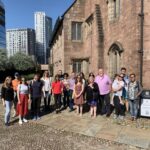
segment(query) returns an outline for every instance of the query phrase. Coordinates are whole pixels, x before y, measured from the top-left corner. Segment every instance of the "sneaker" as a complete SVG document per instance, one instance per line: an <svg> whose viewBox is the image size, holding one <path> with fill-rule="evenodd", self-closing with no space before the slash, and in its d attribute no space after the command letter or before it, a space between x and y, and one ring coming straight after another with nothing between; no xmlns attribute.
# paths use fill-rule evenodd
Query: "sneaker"
<svg viewBox="0 0 150 150"><path fill-rule="evenodd" d="M124 119L124 116L119 115L119 119L122 120Z"/></svg>
<svg viewBox="0 0 150 150"><path fill-rule="evenodd" d="M5 123L5 126L8 127L9 125L9 123Z"/></svg>
<svg viewBox="0 0 150 150"><path fill-rule="evenodd" d="M19 124L22 125L23 124L22 120L19 120Z"/></svg>
<svg viewBox="0 0 150 150"><path fill-rule="evenodd" d="M36 121L37 119L37 117L35 115L33 118L33 121Z"/></svg>
<svg viewBox="0 0 150 150"><path fill-rule="evenodd" d="M29 121L27 119L23 118L23 122L27 123Z"/></svg>
<svg viewBox="0 0 150 150"><path fill-rule="evenodd" d="M113 118L115 119L119 118L118 117L115 113Z"/></svg>
<svg viewBox="0 0 150 150"><path fill-rule="evenodd" d="M37 120L40 120L42 118L38 116L37 115Z"/></svg>

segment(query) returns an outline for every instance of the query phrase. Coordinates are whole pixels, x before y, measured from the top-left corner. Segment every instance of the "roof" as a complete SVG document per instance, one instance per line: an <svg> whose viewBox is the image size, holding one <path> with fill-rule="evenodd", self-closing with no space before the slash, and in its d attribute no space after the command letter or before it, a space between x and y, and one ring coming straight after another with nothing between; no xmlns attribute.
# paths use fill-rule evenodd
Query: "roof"
<svg viewBox="0 0 150 150"><path fill-rule="evenodd" d="M68 12L73 6L76 2L78 0L74 0L74 1L70 6L63 14L62 16L57 18L55 25L53 30L51 40L50 38L49 46L52 47L55 37L57 34L57 33L63 22L64 16L67 14L65 13L69 13Z"/></svg>

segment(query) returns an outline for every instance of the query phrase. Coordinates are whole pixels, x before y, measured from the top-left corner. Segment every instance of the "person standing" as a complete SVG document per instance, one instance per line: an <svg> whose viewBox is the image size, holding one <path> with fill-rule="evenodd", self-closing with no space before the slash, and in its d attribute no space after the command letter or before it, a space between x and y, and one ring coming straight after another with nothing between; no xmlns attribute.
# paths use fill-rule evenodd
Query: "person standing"
<svg viewBox="0 0 150 150"><path fill-rule="evenodd" d="M76 73L72 72L69 80L69 105L70 111L69 109L70 112L74 110L73 106L74 106L73 92L75 83L75 74Z"/></svg>
<svg viewBox="0 0 150 150"><path fill-rule="evenodd" d="M84 87L84 83L83 85L81 76L78 75L76 78L75 84L74 87L73 95L75 106L76 104L77 114L81 114L79 115L82 116L83 112L84 96L83 98Z"/></svg>
<svg viewBox="0 0 150 150"><path fill-rule="evenodd" d="M69 95L70 91L69 87L70 89L69 85L70 87L69 82L68 76L69 77L68 73L64 73L63 77L64 75L64 79L62 80L63 86L63 93L64 95L63 100L63 104L64 108L68 107L69 105Z"/></svg>
<svg viewBox="0 0 150 150"><path fill-rule="evenodd" d="M19 124L22 125L24 121L25 123L29 121L26 119L28 112L28 103L31 102L30 94L29 90L29 86L28 86L24 77L21 78L21 82L18 86L17 93L18 99L17 112L19 116Z"/></svg>
<svg viewBox="0 0 150 150"><path fill-rule="evenodd" d="M64 76L62 70L58 70L59 81L60 80L61 82L64 78Z"/></svg>
<svg viewBox="0 0 150 150"><path fill-rule="evenodd" d="M51 96L51 81L52 83L51 78L49 75L49 72L47 71L45 71L43 75L42 82L43 80L44 86L44 94L45 92L44 96L45 94L44 101L44 110L46 111L50 110L50 106Z"/></svg>
<svg viewBox="0 0 150 150"><path fill-rule="evenodd" d="M17 71L14 75L15 79L13 81L12 79L12 84L14 92L14 101L13 99L14 107L14 112L13 117L17 116L16 115L16 108L18 101L17 92L17 88L20 83L20 76L18 72Z"/></svg>
<svg viewBox="0 0 150 150"><path fill-rule="evenodd" d="M121 73L124 77L123 76L123 80L125 84L125 86L123 88L123 95L122 96L125 101L126 111L128 112L129 111L129 107L128 96L128 88L129 78L127 74L126 73L126 68L124 67L121 68Z"/></svg>
<svg viewBox="0 0 150 150"><path fill-rule="evenodd" d="M33 109L32 107L33 115L34 115L33 120L37 120L40 119L40 107L42 94L45 98L44 86L43 83L40 79L40 78L39 74L35 74L34 77L35 78L31 81L30 86L31 90L29 91L31 91L32 103Z"/></svg>
<svg viewBox="0 0 150 150"><path fill-rule="evenodd" d="M101 109L100 112L101 110L101 115L107 114L106 115L106 117L109 117L110 115L110 95L112 84L112 82L108 75L104 74L104 70L101 68L100 67L98 74L95 79L95 81L98 85L99 86L100 100Z"/></svg>
<svg viewBox="0 0 150 150"><path fill-rule="evenodd" d="M113 102L115 109L115 114L114 118L117 119L119 116L119 119L123 120L121 119L123 119L125 114L124 115L124 110L123 108L124 104L122 98L123 89L124 85L123 76L121 73L120 75L116 76L116 81L115 79L112 85L113 98Z"/></svg>
<svg viewBox="0 0 150 150"><path fill-rule="evenodd" d="M133 72L131 75L130 73L130 81L128 85L128 92L129 104L130 108L131 118L132 121L136 120L138 116L138 112L139 106L140 95L142 92L142 86L141 86L139 81L136 80L136 76Z"/></svg>
<svg viewBox="0 0 150 150"><path fill-rule="evenodd" d="M85 91L86 95L86 99L88 103L90 106L90 114L92 118L92 116L96 117L97 105L98 100L99 96L99 89L97 83L94 82L94 75L90 75L89 78L89 84L86 86Z"/></svg>
<svg viewBox="0 0 150 150"><path fill-rule="evenodd" d="M52 82L52 92L54 97L55 105L56 115L59 111L60 113L61 103L61 97L63 90L63 83L60 81L59 76L60 75L55 75L55 80L56 81Z"/></svg>
<svg viewBox="0 0 150 150"><path fill-rule="evenodd" d="M6 127L7 126L9 126L10 120L10 114L13 101L14 97L14 91L12 85L12 81L11 77L7 76L9 77L6 77L6 78L3 85L2 86L1 92L2 96L2 99L3 105L5 108L5 119L4 119Z"/></svg>

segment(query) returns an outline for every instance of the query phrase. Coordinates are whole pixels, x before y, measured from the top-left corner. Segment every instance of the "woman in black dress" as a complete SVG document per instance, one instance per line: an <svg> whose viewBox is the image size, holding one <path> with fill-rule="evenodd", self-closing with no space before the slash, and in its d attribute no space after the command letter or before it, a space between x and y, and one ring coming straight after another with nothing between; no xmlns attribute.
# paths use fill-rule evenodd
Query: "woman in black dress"
<svg viewBox="0 0 150 150"><path fill-rule="evenodd" d="M87 86L86 87L86 99L88 103L90 106L90 114L92 118L92 116L96 117L97 105L99 93L99 89L97 83L94 82L94 75L90 75L92 76L89 76L89 82Z"/></svg>

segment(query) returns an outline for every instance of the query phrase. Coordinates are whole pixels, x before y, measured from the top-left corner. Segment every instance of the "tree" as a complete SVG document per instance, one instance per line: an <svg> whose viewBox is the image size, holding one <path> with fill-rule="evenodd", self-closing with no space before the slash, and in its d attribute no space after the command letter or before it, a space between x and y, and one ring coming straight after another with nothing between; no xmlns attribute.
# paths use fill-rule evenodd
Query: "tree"
<svg viewBox="0 0 150 150"><path fill-rule="evenodd" d="M32 59L33 58L23 53L19 52L17 53L13 56L11 56L9 60L11 64L12 64L14 69L20 71L24 71L31 70L35 69L35 64Z"/></svg>
<svg viewBox="0 0 150 150"><path fill-rule="evenodd" d="M5 71L9 66L8 65L9 63L7 57L6 50L4 49L0 49L0 71Z"/></svg>

